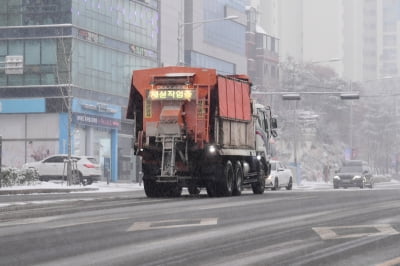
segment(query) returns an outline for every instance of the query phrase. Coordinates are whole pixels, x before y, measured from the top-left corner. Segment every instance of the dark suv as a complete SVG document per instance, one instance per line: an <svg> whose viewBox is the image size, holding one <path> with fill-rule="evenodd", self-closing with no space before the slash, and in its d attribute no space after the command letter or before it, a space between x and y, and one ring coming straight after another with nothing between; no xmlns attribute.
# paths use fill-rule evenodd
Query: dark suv
<svg viewBox="0 0 400 266"><path fill-rule="evenodd" d="M357 160L350 160L344 162L342 168L335 172L335 176L333 178L333 187L336 189L340 187L345 187L343 188L352 187L358 187L362 188L366 187L373 188L374 183L373 177L369 166L365 161Z"/></svg>

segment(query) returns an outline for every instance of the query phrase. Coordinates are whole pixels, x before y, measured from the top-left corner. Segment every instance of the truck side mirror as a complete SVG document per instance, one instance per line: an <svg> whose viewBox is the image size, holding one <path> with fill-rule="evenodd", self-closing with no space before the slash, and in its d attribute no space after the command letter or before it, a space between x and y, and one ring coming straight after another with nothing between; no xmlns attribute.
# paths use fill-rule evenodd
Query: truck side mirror
<svg viewBox="0 0 400 266"><path fill-rule="evenodd" d="M278 127L277 124L277 119L275 118L271 118L271 127L272 129L276 129Z"/></svg>

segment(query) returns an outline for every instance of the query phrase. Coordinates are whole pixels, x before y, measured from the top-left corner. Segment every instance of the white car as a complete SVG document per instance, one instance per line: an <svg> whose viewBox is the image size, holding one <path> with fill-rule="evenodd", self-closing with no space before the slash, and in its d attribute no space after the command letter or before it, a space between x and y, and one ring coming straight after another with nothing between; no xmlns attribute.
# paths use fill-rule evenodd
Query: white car
<svg viewBox="0 0 400 266"><path fill-rule="evenodd" d="M43 181L47 181L51 179L66 179L67 173L67 163L68 155L64 154L58 154L47 157L40 161L27 163L23 165L22 169L32 168L37 169L39 176L39 180ZM72 162L72 173L75 178L78 182L75 181L75 183L83 182L90 185L93 181L98 181L102 175L101 168L97 161L94 157L90 156L78 156L75 155L71 156Z"/></svg>
<svg viewBox="0 0 400 266"><path fill-rule="evenodd" d="M282 187L284 187L288 190L292 190L293 180L293 175L291 170L284 165L281 161L276 160L272 160L270 161L271 165L271 172L267 179L266 177L265 187L267 188L271 188L271 190L278 190Z"/></svg>

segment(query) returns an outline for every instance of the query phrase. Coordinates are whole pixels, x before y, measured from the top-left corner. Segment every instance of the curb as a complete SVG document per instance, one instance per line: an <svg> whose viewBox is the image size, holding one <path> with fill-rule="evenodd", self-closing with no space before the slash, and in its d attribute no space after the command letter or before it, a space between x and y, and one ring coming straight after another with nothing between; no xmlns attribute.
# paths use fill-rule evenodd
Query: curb
<svg viewBox="0 0 400 266"><path fill-rule="evenodd" d="M63 189L55 188L50 188L46 189L40 188L42 189L35 189L7 190L0 190L0 195L8 195L25 194L44 193L68 193L72 192L89 191L96 191L100 189L96 188L67 188Z"/></svg>

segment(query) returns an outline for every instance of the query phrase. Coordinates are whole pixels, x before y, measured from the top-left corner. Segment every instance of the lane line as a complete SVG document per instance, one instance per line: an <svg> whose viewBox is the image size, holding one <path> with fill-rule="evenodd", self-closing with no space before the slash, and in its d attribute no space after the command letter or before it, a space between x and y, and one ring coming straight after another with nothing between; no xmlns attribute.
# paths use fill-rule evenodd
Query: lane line
<svg viewBox="0 0 400 266"><path fill-rule="evenodd" d="M133 223L131 227L128 228L127 232L137 231L141 231L159 229L171 229L185 227L194 227L203 226L216 225L218 222L218 218L202 218L204 219L199 219L187 220L189 219L181 220L167 220L147 222L137 222Z"/></svg>
<svg viewBox="0 0 400 266"><path fill-rule="evenodd" d="M340 239L353 238L357 238L367 236L373 236L392 235L396 235L400 233L394 229L391 225L387 224L382 224L380 225L364 225L344 226L322 227L312 227L313 230L320 236L322 240ZM339 235L333 230L338 229L358 229L361 228L373 228L377 230L377 232L360 233L354 234L343 234Z"/></svg>
<svg viewBox="0 0 400 266"><path fill-rule="evenodd" d="M113 218L97 220L84 221L80 222L63 224L59 225L49 226L50 229L57 229L61 228L77 226L81 225L94 224L98 223L109 222L125 220L132 219L132 217L123 217L121 218Z"/></svg>
<svg viewBox="0 0 400 266"><path fill-rule="evenodd" d="M276 199L272 199L252 200L246 201L230 202L217 204L211 205L206 205L197 207L196 209L201 210L207 210L223 208L236 207L251 205L262 203L269 203L273 202L282 201L281 197ZM293 200L295 201L305 199L312 199L316 197L312 196L305 196L303 197L298 197L287 199L284 200L286 201Z"/></svg>
<svg viewBox="0 0 400 266"><path fill-rule="evenodd" d="M395 258L391 260L386 261L382 263L375 265L378 266L393 266L400 265L400 257L396 258Z"/></svg>
<svg viewBox="0 0 400 266"><path fill-rule="evenodd" d="M46 217L34 218L19 220L14 221L0 222L0 227L13 226L21 225L25 225L41 223L49 222L60 218L62 216L49 216L51 217Z"/></svg>

